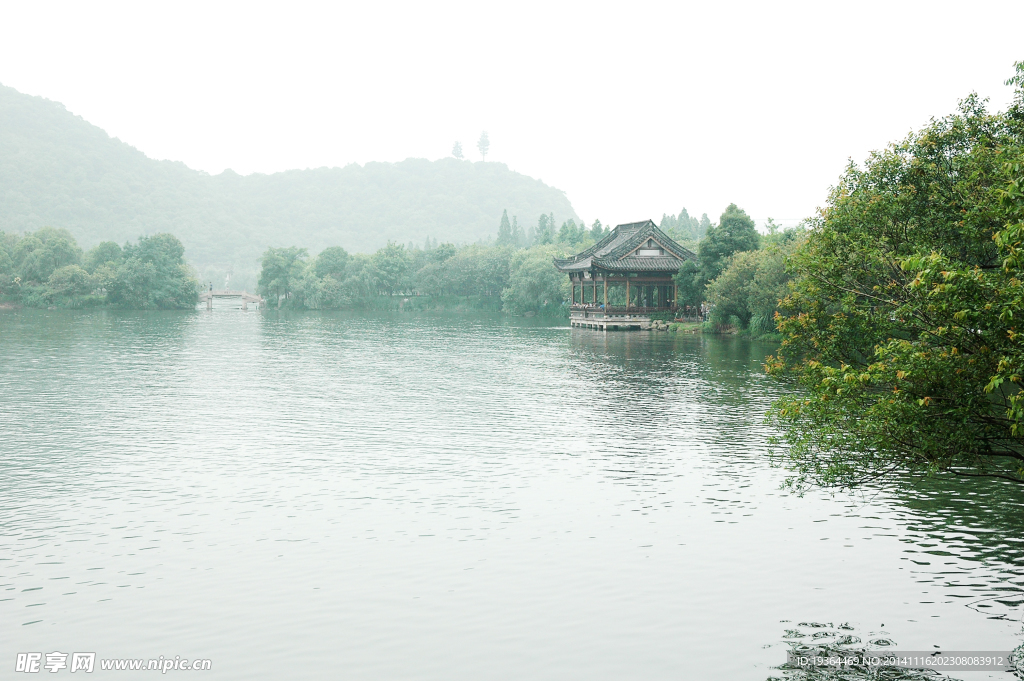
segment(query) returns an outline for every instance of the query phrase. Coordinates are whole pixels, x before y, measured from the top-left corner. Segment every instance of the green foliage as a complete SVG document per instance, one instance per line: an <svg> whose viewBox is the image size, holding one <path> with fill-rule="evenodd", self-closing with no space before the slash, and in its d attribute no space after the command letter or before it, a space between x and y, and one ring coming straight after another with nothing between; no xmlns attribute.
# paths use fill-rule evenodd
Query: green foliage
<svg viewBox="0 0 1024 681"><path fill-rule="evenodd" d="M899 143L872 155L863 169L851 164L793 260L795 280L779 326L785 338L777 356L766 365L770 374L797 379L806 394L776 402L769 419L785 430L785 461L794 467L793 484L849 485L905 471L994 476L1024 482L1024 402L1020 388L1024 367L1024 347L1019 327L1024 308L1021 250L1024 236L1024 113L1019 100L1006 114L990 114L974 95L962 102L958 113L936 121ZM1018 77L1024 77L1024 65L1018 65Z"/></svg>
<svg viewBox="0 0 1024 681"><path fill-rule="evenodd" d="M506 208L503 212L496 242L498 246L512 246L517 245L517 243L513 233L512 226L509 220L507 210Z"/></svg>
<svg viewBox="0 0 1024 681"><path fill-rule="evenodd" d="M352 301L367 301L379 294L376 273L371 261L371 257L363 254L355 254L351 259L348 265L346 278L344 282L343 291Z"/></svg>
<svg viewBox="0 0 1024 681"><path fill-rule="evenodd" d="M711 282L707 288L707 299L713 306L711 321L726 324L733 325L732 319L736 319L739 327L746 328L752 315L749 303L749 295L760 260L759 251L742 251L732 255L727 262L727 266L720 276Z"/></svg>
<svg viewBox="0 0 1024 681"><path fill-rule="evenodd" d="M697 231L706 233L697 246L698 264L685 264L673 278L678 289L678 300L681 305L698 305L705 300L707 284L722 274L734 253L755 250L759 247L760 239L753 220L741 209L731 203L722 214L718 225L711 225L705 213L698 225ZM683 218L693 222L684 209L676 220ZM671 216L664 216L662 222L671 225Z"/></svg>
<svg viewBox="0 0 1024 681"><path fill-rule="evenodd" d="M2 243L0 243L0 282L3 282L3 277L7 277L13 275L14 267L13 261Z"/></svg>
<svg viewBox="0 0 1024 681"><path fill-rule="evenodd" d="M90 273L94 273L99 268L104 265L111 265L115 267L122 261L123 257L122 249L116 243L109 241L104 241L93 248L86 254L85 261L86 270Z"/></svg>
<svg viewBox="0 0 1024 681"><path fill-rule="evenodd" d="M709 283L706 290L707 301L712 305L711 322L720 326L731 325L750 330L752 336L758 337L777 333L775 318L779 301L787 296L790 277L786 269L786 261L800 242L804 229L798 228L775 234L765 240L765 248L752 251L740 251L730 256L725 269L719 277Z"/></svg>
<svg viewBox="0 0 1024 681"><path fill-rule="evenodd" d="M588 235L585 225L577 226L574 220L570 219L560 227L557 239L558 243L574 246L579 246L587 239Z"/></svg>
<svg viewBox="0 0 1024 681"><path fill-rule="evenodd" d="M331 310L344 309L352 306L353 300L350 293L350 289L346 286L344 280L328 275L321 277L316 277L314 272L310 269L303 281L301 299L304 306L310 309L323 310Z"/></svg>
<svg viewBox="0 0 1024 681"><path fill-rule="evenodd" d="M329 247L320 252L314 260L302 270L301 255L294 251L276 255L267 261L271 267L278 267L291 273L285 272L282 281L289 280L290 286L283 294L286 298L278 301L292 306L302 306L312 309L343 309L351 306L353 301L352 294L346 284L350 271L351 255L341 247ZM291 299L287 297L287 292L294 289L295 293ZM296 271L301 271L301 275L295 275ZM280 272L274 277L282 277Z"/></svg>
<svg viewBox="0 0 1024 681"><path fill-rule="evenodd" d="M82 267L82 251L67 231L45 228L21 237L0 232L0 293L30 307L49 306L78 307L105 303L119 307L136 308L192 309L197 303L197 282L184 261L182 245L173 235L163 234L140 238L138 244L126 244L123 250L115 244L105 243L94 248L86 258L87 268Z"/></svg>
<svg viewBox="0 0 1024 681"><path fill-rule="evenodd" d="M433 262L442 263L457 254L458 249L452 243L442 243L430 252L430 257Z"/></svg>
<svg viewBox="0 0 1024 681"><path fill-rule="evenodd" d="M549 245L516 252L511 260L509 269L510 273L508 286L501 294L504 310L512 314L522 314L528 312L535 312L542 314L563 315L567 309L565 305L569 295L569 286L568 278L552 266L552 257L565 257L567 251L559 246Z"/></svg>
<svg viewBox="0 0 1024 681"><path fill-rule="evenodd" d="M87 271L78 265L72 264L56 269L50 276L47 283L47 294L52 301L63 306L78 306L81 297L89 293L93 288L94 280Z"/></svg>
<svg viewBox="0 0 1024 681"><path fill-rule="evenodd" d="M704 283L701 276L699 263L688 259L680 267L677 273L673 278L677 288L677 304L681 306L699 306L704 299Z"/></svg>
<svg viewBox="0 0 1024 681"><path fill-rule="evenodd" d="M526 239L526 235L523 230L519 225L517 216L513 216L512 221L512 234L511 245L518 248L527 246Z"/></svg>
<svg viewBox="0 0 1024 681"><path fill-rule="evenodd" d="M21 238L14 237L10 240L11 254L7 257L12 262L9 266L20 280L25 283L44 284L55 270L73 264L81 264L82 252L73 238L66 230L45 227L32 234L27 234Z"/></svg>
<svg viewBox="0 0 1024 681"><path fill-rule="evenodd" d="M386 247L377 251L371 258L371 262L376 272L378 287L388 295L393 295L396 291L408 289L408 272L410 264L410 258L403 245L389 242Z"/></svg>
<svg viewBox="0 0 1024 681"><path fill-rule="evenodd" d="M335 246L326 248L317 255L314 264L314 271L317 277L321 278L329 276L338 281L344 281L347 267L350 257L348 252L344 249L340 247Z"/></svg>
<svg viewBox="0 0 1024 681"><path fill-rule="evenodd" d="M534 244L539 245L546 245L554 243L555 238L554 223L553 215L550 216L542 214L538 219L538 223L535 234Z"/></svg>
<svg viewBox="0 0 1024 681"><path fill-rule="evenodd" d="M705 237L699 244L698 257L701 267L701 276L706 283L713 280L723 272L730 256L737 252L756 250L759 245L759 237L753 220L741 209L731 203L720 217L719 224L710 226Z"/></svg>
<svg viewBox="0 0 1024 681"><path fill-rule="evenodd" d="M157 234L150 237L140 237L137 244L126 243L123 252L123 261L107 286L107 299L110 304L133 309L194 309L198 301L198 282L184 260L184 247L175 236L168 234Z"/></svg>
<svg viewBox="0 0 1024 681"><path fill-rule="evenodd" d="M271 300L276 301L279 308L300 289L306 265L307 249L295 247L277 248L272 247L266 250L261 259L262 267L258 282L258 292L263 296Z"/></svg>
<svg viewBox="0 0 1024 681"><path fill-rule="evenodd" d="M703 239L711 225L708 215L704 213L700 219L691 216L684 207L678 215L663 215L659 227L676 241L689 241L696 242Z"/></svg>
<svg viewBox="0 0 1024 681"><path fill-rule="evenodd" d="M455 256L445 261L441 271L444 283L443 288L445 293L463 296L481 295L499 296L507 284L509 277L509 263L512 251L504 247L491 248L476 245L462 248Z"/></svg>
<svg viewBox="0 0 1024 681"><path fill-rule="evenodd" d="M263 255L263 269L260 274L260 292L272 300L278 299L281 307L316 309L366 308L371 309L503 309L516 315L531 312L564 314L569 282L552 266L551 257L568 253L567 246L551 244L519 250L510 245L491 246L480 244L457 247L451 244L440 244L427 250L391 243L371 255L349 255L340 248L327 248L310 263L305 260L305 248L271 248ZM390 299L405 296L396 303Z"/></svg>

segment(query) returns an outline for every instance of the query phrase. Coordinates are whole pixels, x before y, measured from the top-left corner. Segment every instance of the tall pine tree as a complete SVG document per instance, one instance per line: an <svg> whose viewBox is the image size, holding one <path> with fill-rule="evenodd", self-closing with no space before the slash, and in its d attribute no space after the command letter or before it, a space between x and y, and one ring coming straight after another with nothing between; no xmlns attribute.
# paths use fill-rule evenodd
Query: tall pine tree
<svg viewBox="0 0 1024 681"><path fill-rule="evenodd" d="M496 244L499 246L509 246L514 245L513 231L507 213L507 209L504 209L498 232Z"/></svg>

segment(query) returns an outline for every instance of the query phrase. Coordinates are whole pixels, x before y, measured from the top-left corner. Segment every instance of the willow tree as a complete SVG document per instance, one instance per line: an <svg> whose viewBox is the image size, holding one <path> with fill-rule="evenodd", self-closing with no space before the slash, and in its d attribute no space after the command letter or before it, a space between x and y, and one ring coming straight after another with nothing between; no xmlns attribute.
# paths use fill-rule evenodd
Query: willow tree
<svg viewBox="0 0 1024 681"><path fill-rule="evenodd" d="M796 379L804 389L774 405L768 419L783 429L785 445L777 455L795 471L789 483L848 486L884 476L941 471L964 476L993 476L1024 484L1024 400L1020 389L1024 365L1022 254L1024 233L1024 65L1008 83L1017 85L1017 99L1007 112L992 114L975 95L961 102L958 113L939 120L869 158L863 169L850 164L791 264L795 280L789 296L783 301L779 327L786 340L767 364L769 374Z"/></svg>

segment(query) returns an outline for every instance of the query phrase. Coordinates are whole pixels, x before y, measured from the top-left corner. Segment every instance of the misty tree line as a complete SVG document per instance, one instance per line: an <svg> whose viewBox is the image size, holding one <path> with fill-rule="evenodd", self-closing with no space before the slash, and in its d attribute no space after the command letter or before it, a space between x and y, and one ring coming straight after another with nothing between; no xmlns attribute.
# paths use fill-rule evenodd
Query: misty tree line
<svg viewBox="0 0 1024 681"><path fill-rule="evenodd" d="M526 230L504 211L493 241L460 246L428 238L422 246L391 243L372 254L350 254L341 247L329 247L312 259L305 248L268 248L261 261L259 291L281 307L313 309L388 308L407 305L430 308L501 309L514 314L535 313L565 315L569 281L553 267L551 260L581 251L608 235L609 229L596 219L589 227L570 218L558 225L552 213L543 215ZM107 241L84 253L68 230L47 227L21 236L0 231L0 300L32 307L80 307L107 305L128 308L188 309L196 305L198 282L185 262L183 244L171 234L157 234L123 246ZM775 302L786 294L785 258L799 242L800 230L780 232L770 223L771 235L759 236L747 214L732 204L713 225L705 213L699 221L686 211L662 217L661 226L668 234L699 253L699 262L686 264L676 277L681 305L714 304L713 323L748 328L758 333L774 332Z"/></svg>
<svg viewBox="0 0 1024 681"><path fill-rule="evenodd" d="M570 218L559 225L552 213L539 216L537 223L524 230L516 218L504 211L493 241L459 246L428 237L422 245L389 243L372 254L351 254L341 247L329 247L313 257L301 247L269 248L260 261L259 292L280 308L305 309L455 308L503 310L512 314L537 313L566 316L569 290L568 279L554 268L551 258L572 255L598 242L611 232L597 219L589 227ZM699 220L683 209L678 215L662 215L661 229L699 255L698 262L687 262L676 277L681 305L713 304L712 323L719 327L729 325L762 334L774 332L774 309L786 286L785 257L799 241L800 229L781 231L769 220L770 235L760 236L752 219L734 204L729 206L715 225L705 213Z"/></svg>
<svg viewBox="0 0 1024 681"><path fill-rule="evenodd" d="M134 309L194 309L198 299L198 282L184 259L184 247L176 237L167 233L140 237L137 243L126 243L123 247L106 240L85 253L67 229L44 228L21 235L0 231L0 300L30 307L86 307L104 305Z"/></svg>
<svg viewBox="0 0 1024 681"><path fill-rule="evenodd" d="M610 232L596 219L590 227L570 219L558 224L553 213L541 215L536 224L524 230L516 218L504 211L494 241L458 246L427 237L423 245L390 243L372 254L351 254L341 247L330 247L311 258L307 249L296 247L270 248L262 256L258 291L281 308L329 309L414 307L433 308L499 309L514 314L534 313L565 315L569 281L552 266L552 258L569 255L592 245Z"/></svg>

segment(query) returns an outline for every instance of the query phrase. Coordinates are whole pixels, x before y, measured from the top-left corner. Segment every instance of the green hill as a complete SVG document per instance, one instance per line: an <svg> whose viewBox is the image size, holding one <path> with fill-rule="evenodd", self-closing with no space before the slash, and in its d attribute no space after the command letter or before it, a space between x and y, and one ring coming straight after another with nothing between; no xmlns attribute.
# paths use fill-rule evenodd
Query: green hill
<svg viewBox="0 0 1024 681"><path fill-rule="evenodd" d="M536 224L539 215L553 212L559 221L577 217L564 192L508 169L504 164L445 159L431 162L422 159L242 176L229 170L215 176L191 169L179 162L154 160L66 110L63 105L0 85L0 230L21 232L47 226L67 228L85 249L103 240L125 241L160 232L173 232L185 245L187 258L203 271L251 271L259 254L268 246L304 245L314 252L335 244L355 252L370 252L391 241L422 243L427 237L452 242L472 242L495 235L504 208L524 226Z"/></svg>

